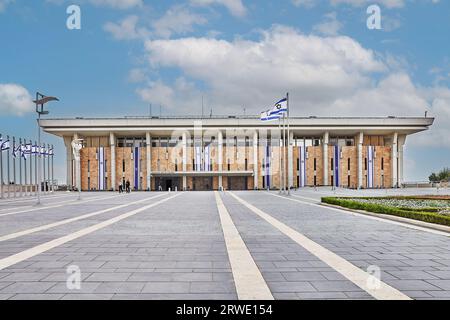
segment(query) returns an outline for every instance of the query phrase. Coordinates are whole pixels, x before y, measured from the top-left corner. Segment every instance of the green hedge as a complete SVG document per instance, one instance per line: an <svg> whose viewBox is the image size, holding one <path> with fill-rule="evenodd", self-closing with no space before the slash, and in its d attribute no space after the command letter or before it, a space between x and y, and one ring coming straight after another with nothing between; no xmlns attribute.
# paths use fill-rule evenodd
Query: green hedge
<svg viewBox="0 0 450 320"><path fill-rule="evenodd" d="M336 205L352 209L369 211L370 212L385 214L418 220L432 223L445 225L450 226L450 216L447 216L432 212L425 212L406 210L400 208L392 207L384 205L369 203L364 203L353 200L343 198L331 197L323 197L321 202Z"/></svg>

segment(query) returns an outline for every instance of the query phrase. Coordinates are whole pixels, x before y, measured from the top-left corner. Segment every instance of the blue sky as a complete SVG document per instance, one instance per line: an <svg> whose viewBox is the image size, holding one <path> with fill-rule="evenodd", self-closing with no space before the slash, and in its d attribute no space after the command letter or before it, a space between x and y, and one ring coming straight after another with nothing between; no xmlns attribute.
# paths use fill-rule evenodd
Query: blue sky
<svg viewBox="0 0 450 320"><path fill-rule="evenodd" d="M292 94L292 114L329 116L350 115L397 115L422 116L425 110L438 119L431 131L410 137L407 141L405 165L406 180L424 180L430 173L450 164L450 41L450 2L442 0L317 0L256 1L248 0L196 0L174 1L120 0L50 0L44 1L0 0L0 133L35 139L36 135L33 107L29 100L36 90L59 97L61 101L50 106L51 117L147 115L150 102L154 113L158 114L160 106L163 114L200 114L202 94L207 108L216 114L235 113L258 113L287 90ZM69 30L66 26L66 7L75 3L81 7L81 30ZM368 30L366 7L377 3L381 10L382 30ZM61 140L46 135L45 140L56 145L58 160L57 177L64 181L64 148Z"/></svg>

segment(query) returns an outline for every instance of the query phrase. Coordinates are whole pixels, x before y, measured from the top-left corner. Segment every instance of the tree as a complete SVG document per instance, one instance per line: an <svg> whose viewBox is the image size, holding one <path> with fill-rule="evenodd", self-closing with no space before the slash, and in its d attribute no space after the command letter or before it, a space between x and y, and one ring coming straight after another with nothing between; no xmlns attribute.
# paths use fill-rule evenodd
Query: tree
<svg viewBox="0 0 450 320"><path fill-rule="evenodd" d="M435 182L446 181L450 180L450 168L447 167L443 169L436 174L437 173L432 173L429 177L429 181L431 182Z"/></svg>
<svg viewBox="0 0 450 320"><path fill-rule="evenodd" d="M432 173L429 177L429 181L432 182L438 182L439 180L438 176L434 173Z"/></svg>

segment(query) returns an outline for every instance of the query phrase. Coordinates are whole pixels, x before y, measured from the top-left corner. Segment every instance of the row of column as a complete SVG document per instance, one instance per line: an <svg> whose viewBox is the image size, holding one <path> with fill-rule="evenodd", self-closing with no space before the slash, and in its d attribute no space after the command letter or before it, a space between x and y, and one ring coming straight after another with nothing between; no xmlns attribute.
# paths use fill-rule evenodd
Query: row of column
<svg viewBox="0 0 450 320"><path fill-rule="evenodd" d="M403 147L407 136L394 133L392 137L392 152L391 156L392 160L392 187L399 187L403 182ZM363 143L364 135L361 131L356 137L358 160L358 188L363 188ZM67 185L71 185L73 180L73 168L72 164L74 159L70 145L72 137L65 137L67 164ZM328 176L328 158L329 132L325 132L323 136L323 179L324 185L329 185ZM115 153L116 139L114 133L110 132L111 159L110 163L111 167L111 184L114 191L116 186ZM148 188L151 184L151 177L152 173L151 166L151 135L148 131L146 134L146 162L147 174L146 178ZM253 135L253 160L254 166L253 170L254 186L258 186L258 134L256 130ZM288 147L288 188L294 187L293 178L293 131L290 134L290 144ZM223 135L222 131L218 131L218 171L223 172ZM182 137L183 158L182 167L183 172L187 172L187 135L183 132ZM81 188L81 174L80 161L76 161L75 166L75 178L77 188ZM218 179L219 188L222 189L223 185L223 179L222 174L219 174ZM183 189L187 188L187 178L183 174ZM74 134L73 139L78 139L78 135Z"/></svg>
<svg viewBox="0 0 450 320"><path fill-rule="evenodd" d="M403 182L403 150L406 139L406 135L399 135L396 131L392 136L392 146L391 151L392 167L392 187L396 188L401 186ZM355 141L357 145L358 163L358 189L363 188L363 144L364 136L363 131L357 134ZM329 132L325 132L323 136L323 177L324 185L328 185L328 154L329 136Z"/></svg>

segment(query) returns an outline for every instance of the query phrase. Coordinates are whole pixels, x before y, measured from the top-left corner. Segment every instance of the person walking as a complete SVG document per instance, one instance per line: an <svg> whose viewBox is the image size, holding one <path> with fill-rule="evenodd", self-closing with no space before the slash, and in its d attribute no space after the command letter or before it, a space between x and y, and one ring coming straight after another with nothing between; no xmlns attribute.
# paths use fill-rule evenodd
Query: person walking
<svg viewBox="0 0 450 320"><path fill-rule="evenodd" d="M131 192L130 187L130 182L128 179L126 182L126 192L129 193Z"/></svg>
<svg viewBox="0 0 450 320"><path fill-rule="evenodd" d="M123 187L121 183L120 183L118 187L119 193L119 194L123 193Z"/></svg>

